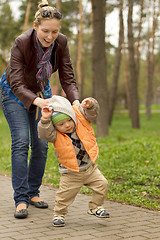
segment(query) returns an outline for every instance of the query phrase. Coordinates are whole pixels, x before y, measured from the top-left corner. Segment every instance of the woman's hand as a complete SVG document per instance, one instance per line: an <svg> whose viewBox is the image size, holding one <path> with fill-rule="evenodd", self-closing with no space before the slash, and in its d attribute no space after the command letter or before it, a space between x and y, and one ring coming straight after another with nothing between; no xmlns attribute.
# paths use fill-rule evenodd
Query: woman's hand
<svg viewBox="0 0 160 240"><path fill-rule="evenodd" d="M92 102L91 99L87 98L85 98L82 102L81 104L82 108L90 108L92 106Z"/></svg>
<svg viewBox="0 0 160 240"><path fill-rule="evenodd" d="M49 99L45 99L38 97L33 101L33 104L41 108L45 107L46 105L47 107L50 101L50 97Z"/></svg>

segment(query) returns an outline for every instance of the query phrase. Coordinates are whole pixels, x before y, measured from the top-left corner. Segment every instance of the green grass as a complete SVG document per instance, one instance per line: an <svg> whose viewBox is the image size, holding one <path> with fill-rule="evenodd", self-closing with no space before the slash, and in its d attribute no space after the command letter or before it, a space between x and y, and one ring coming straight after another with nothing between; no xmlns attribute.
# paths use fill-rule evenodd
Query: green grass
<svg viewBox="0 0 160 240"><path fill-rule="evenodd" d="M104 138L98 139L97 140L100 152L97 162L102 173L108 180L109 185L108 196L109 199L147 208L155 210L160 210L160 124L159 126L160 113L153 113L151 120L147 120L145 114L141 114L140 117L141 129L131 129L131 122L126 113L116 112L113 119L112 125L109 130L109 136ZM10 150L11 141L8 126L4 118L2 111L0 111L0 157L0 173L11 175ZM49 144L48 158L43 182L58 187L60 175L58 171L58 161L54 154L53 144ZM81 188L82 193L90 194L92 192L85 187Z"/></svg>
<svg viewBox="0 0 160 240"><path fill-rule="evenodd" d="M160 105L158 104L152 104L151 109L152 113L154 111L158 111L156 110L160 111ZM140 104L142 105L139 105L139 110L142 111L140 110L146 111L146 106L144 104ZM126 110L124 107L124 105L117 105L116 108L118 110Z"/></svg>

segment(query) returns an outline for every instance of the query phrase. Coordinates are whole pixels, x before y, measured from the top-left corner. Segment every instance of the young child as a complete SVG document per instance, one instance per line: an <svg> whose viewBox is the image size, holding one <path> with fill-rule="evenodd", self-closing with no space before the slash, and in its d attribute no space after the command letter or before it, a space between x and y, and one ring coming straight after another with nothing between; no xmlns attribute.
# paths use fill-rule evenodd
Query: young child
<svg viewBox="0 0 160 240"><path fill-rule="evenodd" d="M49 142L52 142L54 146L56 154L60 163L59 168L61 174L59 190L57 191L55 201L53 225L57 227L65 225L65 215L67 214L67 210L69 206L74 200L81 187L84 185L93 191L92 199L89 203L89 207L88 214L101 218L106 218L110 216L102 206L106 197L108 188L108 182L99 170L95 162L98 157L99 151L91 122L97 118L99 107L98 102L94 99L90 97L83 100L81 104L72 106L66 98L54 95L51 100L48 107L42 107L42 117L38 124L38 131L39 137Z"/></svg>

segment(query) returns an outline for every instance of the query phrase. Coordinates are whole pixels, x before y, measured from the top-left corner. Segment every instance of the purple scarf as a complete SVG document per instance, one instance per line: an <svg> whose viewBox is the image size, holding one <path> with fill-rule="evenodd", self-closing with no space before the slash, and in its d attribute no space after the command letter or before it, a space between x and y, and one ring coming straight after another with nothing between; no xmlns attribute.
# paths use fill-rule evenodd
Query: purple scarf
<svg viewBox="0 0 160 240"><path fill-rule="evenodd" d="M52 73L52 66L50 62L50 58L52 53L52 48L53 50L54 43L53 43L47 48L45 52L43 50L41 47L37 37L36 38L37 47L38 57L38 62L37 66L38 70L37 75L36 73L37 82L39 85L41 89L41 90L45 92L44 88L47 84L50 77Z"/></svg>

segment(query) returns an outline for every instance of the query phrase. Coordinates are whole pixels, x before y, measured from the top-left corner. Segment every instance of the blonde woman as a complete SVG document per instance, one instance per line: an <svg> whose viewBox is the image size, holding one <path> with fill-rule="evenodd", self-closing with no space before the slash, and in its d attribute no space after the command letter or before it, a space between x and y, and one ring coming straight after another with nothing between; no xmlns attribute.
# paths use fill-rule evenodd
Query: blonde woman
<svg viewBox="0 0 160 240"><path fill-rule="evenodd" d="M31 204L39 208L47 208L48 204L43 201L39 196L42 179L44 173L48 147L47 142L38 138L37 125L41 117L41 108L48 105L51 94L51 89L49 79L52 73L58 70L60 82L68 100L72 103L78 102L79 96L77 87L71 63L66 36L60 33L60 29L62 16L56 9L48 5L48 1L43 1L39 4L39 8L35 15L35 19L33 27L16 38L11 50L11 56L9 64L0 81L1 90L1 102L4 114L9 124L12 140L11 156L12 164L12 185L14 190L15 210L14 214L15 218L26 218L28 215L28 206ZM28 155L29 145L31 145L31 156L28 167Z"/></svg>

